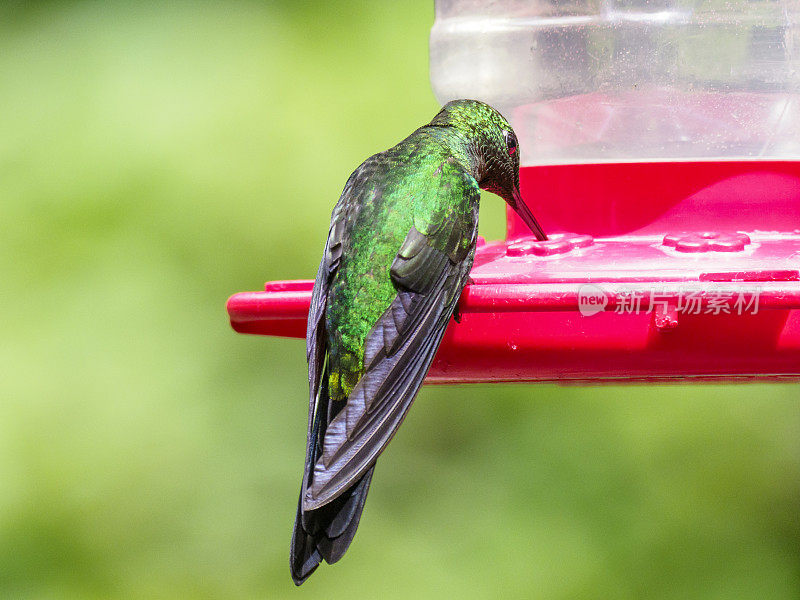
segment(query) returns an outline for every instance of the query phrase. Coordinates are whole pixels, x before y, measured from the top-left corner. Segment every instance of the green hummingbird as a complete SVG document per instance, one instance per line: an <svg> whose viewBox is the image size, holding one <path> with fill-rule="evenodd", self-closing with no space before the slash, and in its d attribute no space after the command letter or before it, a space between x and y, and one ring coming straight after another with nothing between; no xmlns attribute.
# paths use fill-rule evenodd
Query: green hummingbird
<svg viewBox="0 0 800 600"><path fill-rule="evenodd" d="M513 129L499 111L476 100L457 100L446 104L432 120L392 148L369 157L350 176L332 213L328 236L312 294L307 327L307 352L310 396L305 467L290 552L291 575L296 585L303 583L324 559L331 564L342 558L355 535L377 459L400 426L422 384L469 275L476 250L480 188L500 195L520 216L540 241L548 239L519 194L519 146Z"/></svg>

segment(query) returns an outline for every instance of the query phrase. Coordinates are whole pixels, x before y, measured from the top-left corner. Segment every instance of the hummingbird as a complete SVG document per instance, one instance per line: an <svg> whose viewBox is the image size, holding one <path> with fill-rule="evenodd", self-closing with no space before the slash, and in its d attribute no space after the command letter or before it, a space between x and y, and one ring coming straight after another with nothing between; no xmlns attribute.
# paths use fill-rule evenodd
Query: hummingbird
<svg viewBox="0 0 800 600"><path fill-rule="evenodd" d="M378 458L400 426L424 380L463 289L469 279L477 241L480 189L495 193L516 211L539 240L548 239L520 195L519 182L519 150L517 138L507 119L489 105L475 100L455 100L445 105L435 117L392 148L369 157L350 176L332 213L330 228L313 289L307 324L309 407L305 466L290 551L291 578L300 586L323 561L333 564L344 555L355 535Z"/></svg>

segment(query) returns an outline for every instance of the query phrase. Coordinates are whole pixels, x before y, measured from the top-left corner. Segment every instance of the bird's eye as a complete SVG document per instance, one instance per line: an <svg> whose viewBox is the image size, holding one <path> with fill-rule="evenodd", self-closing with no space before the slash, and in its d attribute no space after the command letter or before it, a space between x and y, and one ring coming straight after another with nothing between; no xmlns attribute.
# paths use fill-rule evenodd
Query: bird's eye
<svg viewBox="0 0 800 600"><path fill-rule="evenodd" d="M516 137L513 132L504 130L503 135L505 139L509 155L514 156L518 150L518 146Z"/></svg>

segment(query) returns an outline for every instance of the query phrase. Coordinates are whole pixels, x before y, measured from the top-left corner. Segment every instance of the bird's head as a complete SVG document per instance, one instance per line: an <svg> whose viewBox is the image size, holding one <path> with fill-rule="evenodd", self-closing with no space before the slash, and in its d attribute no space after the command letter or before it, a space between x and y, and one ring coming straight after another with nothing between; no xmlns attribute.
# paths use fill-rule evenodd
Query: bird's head
<svg viewBox="0 0 800 600"><path fill-rule="evenodd" d="M517 138L510 124L500 113L485 103L474 100L455 100L446 104L431 122L429 126L451 128L456 131L465 142L476 180L482 189L496 194L503 198L520 216L539 240L547 240L546 236L521 196L519 185L519 148Z"/></svg>

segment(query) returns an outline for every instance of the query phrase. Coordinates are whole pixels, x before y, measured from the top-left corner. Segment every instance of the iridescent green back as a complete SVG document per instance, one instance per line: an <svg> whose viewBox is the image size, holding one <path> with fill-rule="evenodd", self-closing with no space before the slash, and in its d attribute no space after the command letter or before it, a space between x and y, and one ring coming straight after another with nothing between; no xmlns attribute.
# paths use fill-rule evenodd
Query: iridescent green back
<svg viewBox="0 0 800 600"><path fill-rule="evenodd" d="M465 249L470 244L477 215L478 184L453 157L452 152L442 141L421 129L396 146L367 160L354 172L338 207L350 226L344 242L341 262L329 290L326 318L329 346L329 393L332 400L344 401L363 373L364 342L367 335L398 293L391 280L389 270L396 254L412 226L422 233L431 235L432 246L437 244L436 232L444 221L459 221L458 231L463 232L459 244Z"/></svg>

